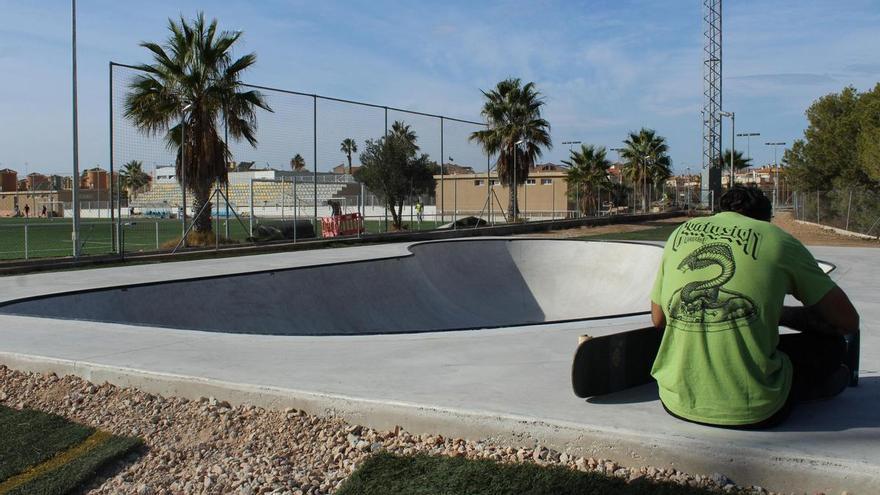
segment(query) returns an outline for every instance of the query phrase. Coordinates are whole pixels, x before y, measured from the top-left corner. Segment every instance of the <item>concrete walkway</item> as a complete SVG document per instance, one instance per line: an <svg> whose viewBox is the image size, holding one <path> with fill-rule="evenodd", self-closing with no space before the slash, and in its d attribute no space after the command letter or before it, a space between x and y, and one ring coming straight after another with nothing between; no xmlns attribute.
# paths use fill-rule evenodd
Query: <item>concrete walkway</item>
<svg viewBox="0 0 880 495"><path fill-rule="evenodd" d="M74 373L90 379L138 386L148 391L192 397L209 396L276 407L297 406L313 412L337 414L358 423L387 428L397 424L415 433L430 432L515 443L533 443L616 460L625 465L650 464L701 473L723 472L742 485L756 484L775 490L873 493L880 484L880 345L878 338L880 311L876 288L880 275L880 251L866 248L815 248L816 257L838 265L833 276L851 296L863 320L861 385L834 400L799 407L780 429L762 432L743 432L697 426L675 420L662 412L655 386L645 386L599 400L582 401L570 389L570 361L580 333L602 334L646 325L646 316L487 330L394 335L309 337L232 334L0 315L0 362L13 368ZM219 274L406 255L407 245L388 245L316 251L0 278L0 302L53 292ZM645 286L650 285L654 272L644 273Z"/></svg>

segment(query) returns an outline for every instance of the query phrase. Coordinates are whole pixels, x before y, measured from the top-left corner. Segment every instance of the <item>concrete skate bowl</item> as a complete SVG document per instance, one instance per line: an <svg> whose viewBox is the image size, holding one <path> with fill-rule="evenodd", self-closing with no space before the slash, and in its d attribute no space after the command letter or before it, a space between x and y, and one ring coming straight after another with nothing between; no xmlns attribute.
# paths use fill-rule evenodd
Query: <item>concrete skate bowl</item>
<svg viewBox="0 0 880 495"><path fill-rule="evenodd" d="M409 254L372 260L158 282L47 295L8 302L0 308L0 313L39 317L218 332L284 335L344 335L400 333L495 328L645 314L650 289L663 250L656 245L630 243L529 239L471 239L419 243L408 246Z"/></svg>

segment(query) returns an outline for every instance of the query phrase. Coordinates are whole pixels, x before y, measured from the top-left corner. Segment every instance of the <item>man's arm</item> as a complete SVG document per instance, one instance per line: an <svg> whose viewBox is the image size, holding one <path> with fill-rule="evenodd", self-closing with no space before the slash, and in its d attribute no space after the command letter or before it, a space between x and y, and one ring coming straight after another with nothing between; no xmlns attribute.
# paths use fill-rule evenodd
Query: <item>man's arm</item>
<svg viewBox="0 0 880 495"><path fill-rule="evenodd" d="M843 290L835 286L817 303L808 307L784 307L781 315L779 324L799 331L837 335L849 335L859 332L859 315Z"/></svg>
<svg viewBox="0 0 880 495"><path fill-rule="evenodd" d="M661 331L665 329L666 322L665 315L663 312L662 307L652 301L651 306L651 310L652 322L655 327Z"/></svg>

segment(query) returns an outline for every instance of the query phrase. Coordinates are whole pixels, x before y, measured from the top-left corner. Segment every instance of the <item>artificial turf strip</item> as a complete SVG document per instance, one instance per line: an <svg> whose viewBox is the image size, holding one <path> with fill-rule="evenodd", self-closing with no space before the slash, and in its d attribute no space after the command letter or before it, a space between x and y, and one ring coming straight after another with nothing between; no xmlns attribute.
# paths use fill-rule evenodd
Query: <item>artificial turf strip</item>
<svg viewBox="0 0 880 495"><path fill-rule="evenodd" d="M0 479L0 495L17 494L66 494L92 477L106 463L125 454L141 444L138 438L117 437L105 432L81 426L59 417L32 410L15 410L0 406L0 438L10 438L10 442L0 442L0 472L5 473ZM34 449L26 442L32 440L40 447Z"/></svg>
<svg viewBox="0 0 880 495"><path fill-rule="evenodd" d="M70 422L59 416L31 410L18 410L0 406L0 468L0 483L30 467L46 461L57 453L83 441L95 431L91 428Z"/></svg>
<svg viewBox="0 0 880 495"><path fill-rule="evenodd" d="M380 453L366 460L343 484L336 495L370 495L385 494L408 495L499 495L518 494L541 495L602 495L611 493L625 495L704 495L718 493L709 490L684 486L668 482L641 481L628 483L620 479L595 473L586 473L558 466L544 467L531 464L503 464L492 461L422 455L412 456L399 456L386 453Z"/></svg>

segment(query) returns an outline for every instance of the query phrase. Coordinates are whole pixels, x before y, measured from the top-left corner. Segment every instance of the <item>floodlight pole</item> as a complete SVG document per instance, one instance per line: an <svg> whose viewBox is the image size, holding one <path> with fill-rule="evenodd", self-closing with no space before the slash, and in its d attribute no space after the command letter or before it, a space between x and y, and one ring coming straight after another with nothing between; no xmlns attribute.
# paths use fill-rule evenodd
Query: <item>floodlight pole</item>
<svg viewBox="0 0 880 495"><path fill-rule="evenodd" d="M739 137L746 137L747 139L747 159L751 159L750 152L750 137L754 137L759 136L762 134L755 132L750 132L746 133L737 133L736 136Z"/></svg>
<svg viewBox="0 0 880 495"><path fill-rule="evenodd" d="M734 173L734 162L735 140L735 112L726 112L722 111L719 115L729 117L731 120L731 148L729 170L730 170L729 183L729 189L733 187L735 178Z"/></svg>
<svg viewBox="0 0 880 495"><path fill-rule="evenodd" d="M779 182L779 169L777 157L777 150L779 145L783 146L787 144L786 142L766 142L765 145L769 146L773 146L774 152L775 180L774 178L774 198L773 205L774 211L778 208Z"/></svg>
<svg viewBox="0 0 880 495"><path fill-rule="evenodd" d="M77 70L76 43L76 0L71 0L72 16L72 122L73 144L73 170L72 193L73 221L72 237L73 251L73 256L78 259L81 253L80 242L79 181L78 133Z"/></svg>

